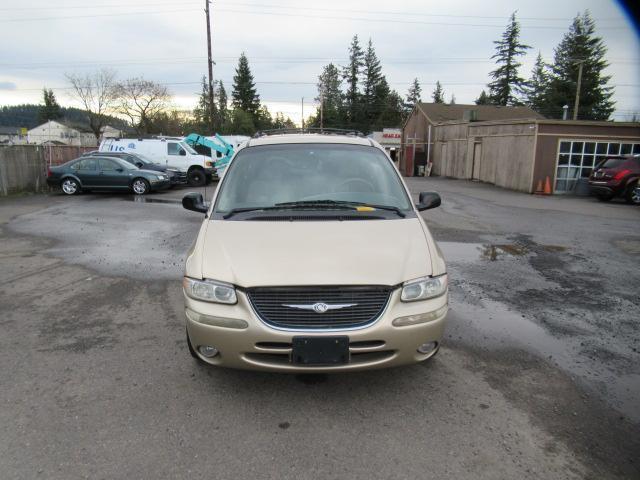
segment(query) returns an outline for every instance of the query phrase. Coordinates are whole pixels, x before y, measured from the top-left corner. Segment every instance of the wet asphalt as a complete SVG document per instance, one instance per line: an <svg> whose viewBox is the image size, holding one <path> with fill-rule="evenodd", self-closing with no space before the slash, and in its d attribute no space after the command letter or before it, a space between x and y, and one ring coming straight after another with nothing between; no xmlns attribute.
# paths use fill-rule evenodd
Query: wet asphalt
<svg viewBox="0 0 640 480"><path fill-rule="evenodd" d="M43 195L0 199L0 459L1 478L181 478L205 475L220 478L636 478L640 475L640 287L640 209L617 202L602 204L591 199L530 196L471 182L408 178L412 193L434 189L443 195L443 207L423 213L447 260L451 286L451 309L444 347L432 362L398 369L329 376L295 376L232 371L198 366L189 356L185 346L180 281L186 251L194 239L203 217L180 207L180 197L190 189L178 189L141 198L121 194Z"/></svg>

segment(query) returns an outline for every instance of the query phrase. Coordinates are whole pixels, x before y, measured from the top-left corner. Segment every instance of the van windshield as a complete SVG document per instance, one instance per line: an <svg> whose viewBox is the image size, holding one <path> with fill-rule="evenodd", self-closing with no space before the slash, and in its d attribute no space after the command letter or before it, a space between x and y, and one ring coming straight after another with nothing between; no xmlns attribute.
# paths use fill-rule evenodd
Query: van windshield
<svg viewBox="0 0 640 480"><path fill-rule="evenodd" d="M412 206L395 169L384 153L374 147L339 144L287 144L282 145L268 145L246 148L238 152L223 180L215 209L216 213L226 213L236 209L268 207L287 202L338 201L389 206L408 211Z"/></svg>
<svg viewBox="0 0 640 480"><path fill-rule="evenodd" d="M182 147L189 153L193 155L198 155L198 152L196 151L190 146L185 142L179 142L181 147Z"/></svg>

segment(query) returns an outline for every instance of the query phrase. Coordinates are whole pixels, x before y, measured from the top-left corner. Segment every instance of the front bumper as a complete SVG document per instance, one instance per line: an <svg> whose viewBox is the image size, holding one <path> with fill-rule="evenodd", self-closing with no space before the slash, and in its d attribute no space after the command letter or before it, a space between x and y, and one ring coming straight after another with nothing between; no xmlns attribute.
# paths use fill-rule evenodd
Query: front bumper
<svg viewBox="0 0 640 480"><path fill-rule="evenodd" d="M213 167L206 167L205 170L206 177L212 180L216 180L218 177L216 171L217 170Z"/></svg>
<svg viewBox="0 0 640 480"><path fill-rule="evenodd" d="M165 180L154 180L150 181L150 184L151 190L163 190L168 188L172 185L169 179Z"/></svg>
<svg viewBox="0 0 640 480"><path fill-rule="evenodd" d="M234 305L224 305L198 301L185 296L187 334L195 351L202 345L212 345L220 352L214 358L208 358L196 353L204 362L214 365L243 369L300 373L311 373L353 371L390 367L416 363L431 358L437 349L423 355L416 350L419 346L428 342L440 343L444 331L448 298L448 294L430 300L406 303L400 301L400 289L394 291L384 312L374 323L360 329L311 331L291 330L274 330L257 317L244 293L237 291L238 303ZM291 345L293 336L329 336L344 335L349 337L350 362L346 364L333 366L303 366L290 363ZM440 310L441 315L427 323L398 327L391 325L395 318ZM200 318L201 315L220 318L244 320L246 328L230 328L210 325Z"/></svg>

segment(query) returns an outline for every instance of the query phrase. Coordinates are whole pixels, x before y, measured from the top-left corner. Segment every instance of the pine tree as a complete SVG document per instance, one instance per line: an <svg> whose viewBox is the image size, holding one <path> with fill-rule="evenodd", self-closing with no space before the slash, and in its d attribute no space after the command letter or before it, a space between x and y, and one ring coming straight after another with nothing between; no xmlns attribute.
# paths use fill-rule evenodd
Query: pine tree
<svg viewBox="0 0 640 480"><path fill-rule="evenodd" d="M370 131L370 127L383 110L390 89L386 80L382 73L382 68L379 60L375 52L371 39L369 39L367 50L364 56L363 75L363 92L362 96L361 129L366 132Z"/></svg>
<svg viewBox="0 0 640 480"><path fill-rule="evenodd" d="M510 22L502 36L502 39L493 43L496 45L496 52L492 57L499 66L496 70L492 71L489 75L494 79L489 84L491 101L497 105L520 105L522 102L517 98L522 92L526 81L518 75L518 70L521 65L516 58L525 54L530 47L521 43L519 39L520 33L520 26L516 19L514 11L510 18Z"/></svg>
<svg viewBox="0 0 640 480"><path fill-rule="evenodd" d="M452 93L450 100L449 105L455 105L456 101L455 99L455 95Z"/></svg>
<svg viewBox="0 0 640 480"><path fill-rule="evenodd" d="M347 125L357 127L360 112L359 107L360 93L358 87L364 63L364 55L359 43L358 36L354 35L349 50L349 65L343 68L343 77L347 85L347 90L345 96L346 120Z"/></svg>
<svg viewBox="0 0 640 480"><path fill-rule="evenodd" d="M341 90L342 83L338 69L332 62L324 67L322 72L318 78L317 89L318 87L318 97L316 97L316 102L322 102L323 110L323 126L329 128L340 128L345 126L345 115L343 101L343 96ZM316 121L311 125L319 127L320 112L318 111L314 117Z"/></svg>
<svg viewBox="0 0 640 480"><path fill-rule="evenodd" d="M439 81L436 81L436 86L432 94L432 98L434 103L438 103L440 104L445 103L444 96L444 91Z"/></svg>
<svg viewBox="0 0 640 480"><path fill-rule="evenodd" d="M608 63L605 59L607 49L601 37L595 36L595 23L587 10L581 15L576 16L569 30L565 35L555 50L554 61L551 70L551 77L546 95L545 114L553 118L562 118L562 106L566 104L573 108L577 85L579 62L583 61L583 67L578 118L589 120L607 120L613 111L615 103L611 99L613 95L613 87L607 85L612 76L602 74Z"/></svg>
<svg viewBox="0 0 640 480"><path fill-rule="evenodd" d="M476 106L477 105L486 105L491 104L491 101L489 97L483 89L481 93L479 96L475 101Z"/></svg>
<svg viewBox="0 0 640 480"><path fill-rule="evenodd" d="M223 130L228 121L229 114L228 105L228 99L225 87L221 79L218 83L217 95L216 96L218 104L217 107L218 120L218 124L221 130Z"/></svg>
<svg viewBox="0 0 640 480"><path fill-rule="evenodd" d="M234 108L242 110L256 117L260 109L260 100L255 87L254 79L249 66L248 59L243 51L240 57L233 80L232 103Z"/></svg>
<svg viewBox="0 0 640 480"><path fill-rule="evenodd" d="M421 101L421 92L422 90L419 82L417 78L415 78L412 84L409 88L408 93L406 98L408 103L412 107Z"/></svg>
<svg viewBox="0 0 640 480"><path fill-rule="evenodd" d="M539 52L535 62L531 77L527 83L525 89L525 103L537 112L544 113L547 101L547 91L549 87L549 80L548 67L543 60L541 53Z"/></svg>
<svg viewBox="0 0 640 480"><path fill-rule="evenodd" d="M198 102L193 111L193 116L194 128L199 132L208 132L210 126L209 117L209 104L208 87L206 78L204 75L201 81L202 89L198 98Z"/></svg>
<svg viewBox="0 0 640 480"><path fill-rule="evenodd" d="M43 97L44 105L41 106L39 112L39 119L41 122L45 122L49 120L54 120L62 117L61 108L56 99L53 90L44 88L43 91Z"/></svg>

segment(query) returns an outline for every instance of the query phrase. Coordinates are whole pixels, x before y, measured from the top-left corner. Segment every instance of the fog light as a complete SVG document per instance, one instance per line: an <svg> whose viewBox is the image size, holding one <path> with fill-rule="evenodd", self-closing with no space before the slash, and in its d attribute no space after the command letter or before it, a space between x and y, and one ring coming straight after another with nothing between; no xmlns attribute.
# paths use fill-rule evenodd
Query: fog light
<svg viewBox="0 0 640 480"><path fill-rule="evenodd" d="M205 357L210 358L215 356L218 354L218 350L215 347L207 345L203 345L198 347L199 353Z"/></svg>
<svg viewBox="0 0 640 480"><path fill-rule="evenodd" d="M430 353L435 350L437 346L437 342L428 342L421 345L417 348L418 353L423 354L425 355Z"/></svg>

